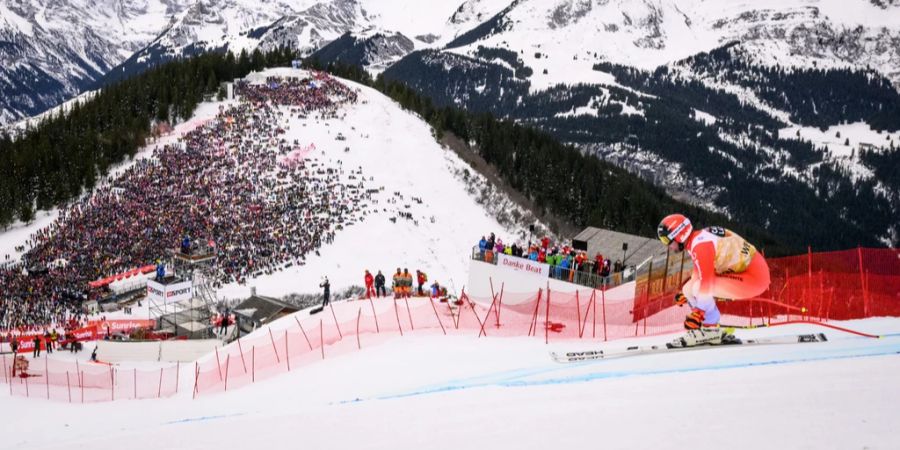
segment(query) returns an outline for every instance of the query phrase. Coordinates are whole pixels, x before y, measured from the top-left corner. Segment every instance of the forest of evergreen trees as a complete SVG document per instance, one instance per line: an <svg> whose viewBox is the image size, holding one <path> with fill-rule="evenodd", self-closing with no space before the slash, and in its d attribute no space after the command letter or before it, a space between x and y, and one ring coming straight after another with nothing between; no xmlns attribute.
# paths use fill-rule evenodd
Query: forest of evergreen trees
<svg viewBox="0 0 900 450"><path fill-rule="evenodd" d="M660 164L677 163L684 174L716 189L714 205L727 210L732 219L765 228L783 240L824 250L879 245L878 238L897 222L892 202L876 189L868 189L863 181L852 182L839 170L810 170L825 159L826 151L801 138L778 136L784 123L725 90L712 88L694 78L685 77L665 66L651 72L609 63L596 64L595 70L611 73L624 88L613 85L561 85L533 92L527 80L519 80L510 69L490 62L446 52L426 50L412 53L383 72L385 79L403 82L441 106L457 106L476 113L486 112L543 130L562 142L594 148L625 146L660 156ZM786 72L780 86L787 88L810 79L836 84L845 75L852 78L850 85L856 87L858 114L873 118L875 105L885 101L883 110L890 110L894 102L879 79L863 84L853 73L820 71L796 74ZM696 119L695 109L715 116L715 123L704 123ZM823 178L811 180L784 176L785 166L796 173ZM841 187L827 196L817 195L819 184ZM859 204L868 205L869 214L850 214ZM570 113L587 105L592 113L576 115ZM622 114L625 105L639 113ZM796 114L803 116L805 110L798 107ZM819 123L807 118L805 123ZM790 99L797 95L785 94Z"/></svg>
<svg viewBox="0 0 900 450"><path fill-rule="evenodd" d="M0 136L0 227L4 227L16 220L30 222L37 212L59 206L89 191L104 177L112 166L135 154L138 148L144 145L154 123L172 123L189 118L204 95L215 93L219 88L219 84L269 66L288 65L296 56L292 50L280 49L265 53L257 51L250 54L210 53L161 65L142 74L103 88L89 100L76 103L68 112L51 114L17 136Z"/></svg>

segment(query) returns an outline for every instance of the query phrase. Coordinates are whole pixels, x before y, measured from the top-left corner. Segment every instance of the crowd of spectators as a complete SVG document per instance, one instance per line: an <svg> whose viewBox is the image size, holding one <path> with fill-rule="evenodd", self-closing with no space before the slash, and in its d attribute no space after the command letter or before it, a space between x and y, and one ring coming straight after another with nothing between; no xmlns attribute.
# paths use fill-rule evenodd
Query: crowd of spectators
<svg viewBox="0 0 900 450"><path fill-rule="evenodd" d="M602 285L611 283L610 277L623 272L625 267L619 259L614 262L597 252L592 259L585 251L574 249L565 244L552 244L550 238L545 236L535 242L520 246L517 242L508 246L492 232L488 235L482 236L477 245L478 251L477 257L487 262L494 262L497 253L526 259L550 265L549 277L587 285Z"/></svg>
<svg viewBox="0 0 900 450"><path fill-rule="evenodd" d="M182 136L177 143L156 147L151 158L139 160L103 186L60 211L57 221L31 235L21 265L0 268L0 330L29 328L56 325L67 329L86 319L81 303L96 294L87 288L90 281L155 262L177 247L183 234L206 244L216 256L216 283L243 282L250 276L281 270L290 265L303 263L304 256L332 240L337 229L360 220L370 195L359 177L351 183L342 180L347 177L341 164L332 167L311 157L285 162L287 156L302 146L296 139L290 142L283 136L290 116L316 114L332 117L344 104L357 102L357 93L327 75L317 74L309 79L269 78L262 84L238 83L235 90L241 101L229 108L221 107L215 119ZM352 175L362 175L362 168L350 171Z"/></svg>

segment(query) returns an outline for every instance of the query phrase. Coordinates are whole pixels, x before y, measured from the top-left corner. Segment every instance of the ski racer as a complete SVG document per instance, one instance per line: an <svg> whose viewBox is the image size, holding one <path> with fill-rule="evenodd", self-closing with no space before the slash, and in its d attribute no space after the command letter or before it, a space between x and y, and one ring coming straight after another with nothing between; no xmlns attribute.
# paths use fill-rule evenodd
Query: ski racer
<svg viewBox="0 0 900 450"><path fill-rule="evenodd" d="M674 340L669 347L681 347L708 344L737 343L737 339L719 326L720 314L716 303L716 299L745 299L761 295L770 285L769 268L763 256L749 243L735 233L722 227L710 227L700 230L694 230L690 220L681 214L672 214L664 218L658 226L658 238L674 252L687 250L693 262L692 275L675 296L675 304L681 306L687 303L691 308L691 313L685 317L684 327L687 331L685 335Z"/></svg>

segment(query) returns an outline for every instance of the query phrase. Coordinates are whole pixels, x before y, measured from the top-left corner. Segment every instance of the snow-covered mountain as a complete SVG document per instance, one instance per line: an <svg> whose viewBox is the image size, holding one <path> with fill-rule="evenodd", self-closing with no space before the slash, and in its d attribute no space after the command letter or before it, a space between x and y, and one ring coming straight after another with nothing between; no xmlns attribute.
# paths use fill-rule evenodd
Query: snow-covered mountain
<svg viewBox="0 0 900 450"><path fill-rule="evenodd" d="M868 0L709 1L697 0L470 0L458 3L429 0L361 0L256 2L249 0L204 0L195 2L143 3L126 8L123 3L108 3L106 19L85 20L88 35L117 36L113 31L129 27L150 30L158 17L155 39L136 32L107 46L118 51L120 66L81 64L76 54L55 57L67 64L45 64L39 75L25 70L44 60L26 38L27 30L47 28L33 0L0 10L6 31L15 34L22 67L6 73L10 103L32 101L31 113L63 100L102 76L104 82L124 77L164 60L203 51L268 49L286 45L322 59L359 64L416 87L440 103L491 112L545 129L561 139L643 176L679 198L788 234L803 232L788 212L793 204L810 205L809 217L828 215L850 224L844 235L858 235L861 242L900 243L900 226L889 211L900 207L900 187L889 178L890 158L879 160L869 152L889 149L898 142L900 66L900 6L895 2ZM3 113L6 120L26 114L13 104ZM853 203L875 205L873 211L860 211ZM122 46L136 46L145 45L129 56ZM109 17L123 17L118 25L108 26ZM684 137L670 140L675 129ZM749 200L738 193L753 192ZM783 199L773 206L772 196Z"/></svg>
<svg viewBox="0 0 900 450"><path fill-rule="evenodd" d="M74 96L90 86L111 69L145 46L178 14L188 6L190 0L154 0L132 1L110 0L93 1L77 0L16 0L0 2L0 120L1 124L37 114Z"/></svg>

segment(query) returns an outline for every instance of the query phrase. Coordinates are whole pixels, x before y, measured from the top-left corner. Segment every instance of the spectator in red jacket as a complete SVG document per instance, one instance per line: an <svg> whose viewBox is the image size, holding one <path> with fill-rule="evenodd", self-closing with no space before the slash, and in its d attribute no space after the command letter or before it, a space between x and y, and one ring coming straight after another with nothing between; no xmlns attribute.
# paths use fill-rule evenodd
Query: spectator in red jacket
<svg viewBox="0 0 900 450"><path fill-rule="evenodd" d="M374 287L374 278L367 269L365 271L365 275L364 279L366 288L366 295L367 299L376 294Z"/></svg>
<svg viewBox="0 0 900 450"><path fill-rule="evenodd" d="M417 293L418 291L418 296L424 296L423 286L427 281L427 277L425 273L419 270L417 270L417 280L418 288Z"/></svg>

